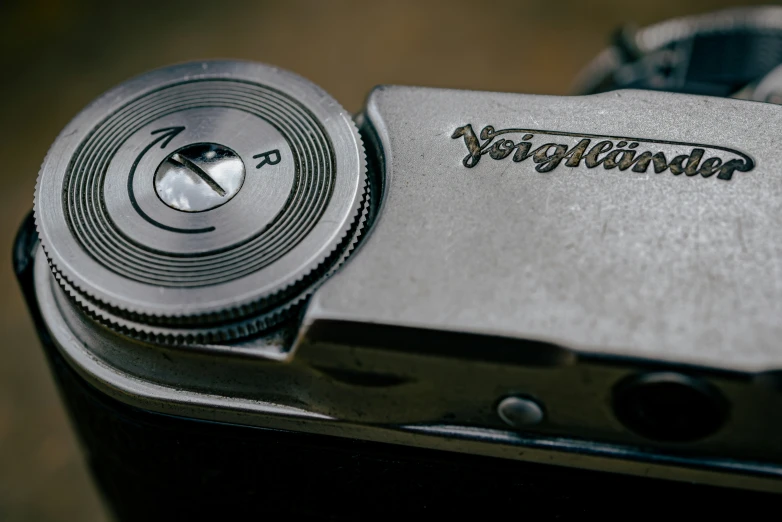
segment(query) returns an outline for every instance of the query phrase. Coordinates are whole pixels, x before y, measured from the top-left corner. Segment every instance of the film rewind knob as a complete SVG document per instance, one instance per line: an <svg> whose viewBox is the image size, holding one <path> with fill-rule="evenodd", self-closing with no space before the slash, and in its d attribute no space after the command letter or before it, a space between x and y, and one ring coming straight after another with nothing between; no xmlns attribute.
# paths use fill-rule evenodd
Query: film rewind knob
<svg viewBox="0 0 782 522"><path fill-rule="evenodd" d="M131 336L162 342L212 342L251 335L268 328L291 315L316 286L347 258L364 226L369 200L363 145L350 115L322 90L296 75L267 66L243 62L199 62L157 70L115 87L76 116L56 140L42 166L36 189L35 218L43 249L58 283L85 312L108 326Z"/></svg>

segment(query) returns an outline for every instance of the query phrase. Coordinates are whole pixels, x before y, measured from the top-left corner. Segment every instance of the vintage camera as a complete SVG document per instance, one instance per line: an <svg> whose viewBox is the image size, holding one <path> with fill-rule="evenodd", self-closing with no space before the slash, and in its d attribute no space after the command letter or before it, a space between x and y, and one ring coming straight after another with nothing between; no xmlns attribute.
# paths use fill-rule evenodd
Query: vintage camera
<svg viewBox="0 0 782 522"><path fill-rule="evenodd" d="M352 117L322 90L298 76L266 65L223 61L177 65L136 77L103 95L74 118L53 144L40 170L33 213L22 227L14 248L14 266L99 487L120 520L235 519L241 515L373 520L388 517L515 513L527 516L697 514L756 511L777 501L782 486L782 234L779 212L782 207L782 110L773 103L782 59L782 10L763 7L667 22L641 31L622 31L579 81L585 96L561 97L386 86L373 90L362 113Z"/></svg>

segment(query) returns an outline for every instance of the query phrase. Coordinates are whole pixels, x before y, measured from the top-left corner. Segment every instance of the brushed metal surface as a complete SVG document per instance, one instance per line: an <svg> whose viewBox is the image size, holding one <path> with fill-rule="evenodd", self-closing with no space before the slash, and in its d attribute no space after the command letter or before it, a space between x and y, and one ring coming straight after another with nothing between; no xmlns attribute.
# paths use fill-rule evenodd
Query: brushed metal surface
<svg viewBox="0 0 782 522"><path fill-rule="evenodd" d="M581 354L638 358L748 372L782 369L782 229L778 212L782 206L782 108L770 104L642 91L621 91L586 97L531 96L390 86L376 89L368 99L366 120L379 136L386 172L385 198L379 219L355 259L315 294L307 320L337 318L456 331L489 333L556 344ZM531 158L521 163L484 157L470 170L461 163L468 151L463 140L450 138L454 130L469 123L477 131L488 124L497 129L511 128L677 142L735 149L754 160L753 170L733 173L731 180L646 171L560 166L547 173L537 172ZM661 144L668 157L694 148ZM561 137L540 135L535 144L571 142Z"/></svg>

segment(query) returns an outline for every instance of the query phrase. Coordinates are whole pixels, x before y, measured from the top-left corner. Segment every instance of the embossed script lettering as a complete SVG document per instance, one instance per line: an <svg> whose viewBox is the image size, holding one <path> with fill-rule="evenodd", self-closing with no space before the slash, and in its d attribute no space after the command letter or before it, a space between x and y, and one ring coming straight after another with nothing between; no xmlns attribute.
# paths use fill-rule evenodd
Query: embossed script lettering
<svg viewBox="0 0 782 522"><path fill-rule="evenodd" d="M527 129L508 129L496 130L491 126L485 126L477 137L470 123L456 129L452 135L453 139L463 138L468 152L462 162L465 167L474 168L485 154L495 160L508 160L518 163L531 159L536 171L543 173L550 172L562 165L573 168L583 165L591 169L601 166L605 169L630 170L637 173L646 173L650 167L658 174L667 171L674 175L700 176L707 178L716 174L717 179L730 180L735 172L748 172L754 168L754 162L749 156L736 150L724 147L690 143L570 133Z"/></svg>

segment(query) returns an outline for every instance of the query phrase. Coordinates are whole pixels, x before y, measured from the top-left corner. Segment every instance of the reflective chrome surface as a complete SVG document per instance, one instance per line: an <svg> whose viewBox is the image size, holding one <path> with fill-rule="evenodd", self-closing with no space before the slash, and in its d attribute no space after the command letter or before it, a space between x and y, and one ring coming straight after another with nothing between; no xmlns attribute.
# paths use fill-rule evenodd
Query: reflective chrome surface
<svg viewBox="0 0 782 522"><path fill-rule="evenodd" d="M104 393L145 409L195 418L320 433L745 488L782 491L782 463L779 379L782 300L782 232L775 217L782 206L781 106L742 101L630 90L585 97L555 97L387 86L373 91L359 120L370 147L371 177L366 177L354 126L326 95L292 75L261 67L262 78L324 113L318 124L296 137L324 147L307 148L261 117L242 117L235 107L202 107L168 113L130 133L103 170L81 162L83 150L74 128L68 128L44 166L36 202L39 231L54 274L41 254L36 265L36 292L54 343L81 374ZM154 172L183 147L200 143L220 144L236 152L247 170L242 188L228 203L203 212L183 212L165 205L154 191ZM222 252L282 218L254 219L284 204L274 198L311 185L310 202L325 201L321 218L299 221L304 238L281 258L245 275L235 275L267 255L246 252L223 264ZM620 384L657 373L677 386L650 426L631 414L655 400L658 381L623 396ZM176 86L176 104L188 96L234 96L235 78L229 74ZM686 438L671 438L682 415L675 397L714 408L715 414L693 419ZM114 237L100 242L94 232L112 227L169 255L145 256ZM80 195L102 188L108 216L134 215L134 219L111 224ZM122 194L134 194L146 217L187 233L156 228ZM348 265L334 273L354 247L366 221L372 224ZM71 146L74 168L61 170L63 142ZM108 304L147 302L144 314ZM368 196L380 193L380 205L368 209ZM288 290L268 293L271 279ZM176 67L160 74L182 81ZM226 129L240 122L244 131L234 136ZM327 184L334 183L330 197L318 200ZM193 157L173 159L192 169Z"/></svg>
<svg viewBox="0 0 782 522"><path fill-rule="evenodd" d="M174 152L160 164L155 174L154 182L157 195L167 205L177 210L189 212L198 212L212 209L226 203L238 193L244 181L245 175L245 167L241 158L229 148L215 144L199 144L186 146Z"/></svg>
<svg viewBox="0 0 782 522"><path fill-rule="evenodd" d="M91 315L111 327L141 338L180 342L227 339L255 334L290 316L324 276L342 262L361 231L368 198L363 147L351 118L336 102L306 80L271 67L243 62L202 62L175 66L137 77L111 90L77 116L54 143L41 170L36 191L35 221L47 256L64 289Z"/></svg>

